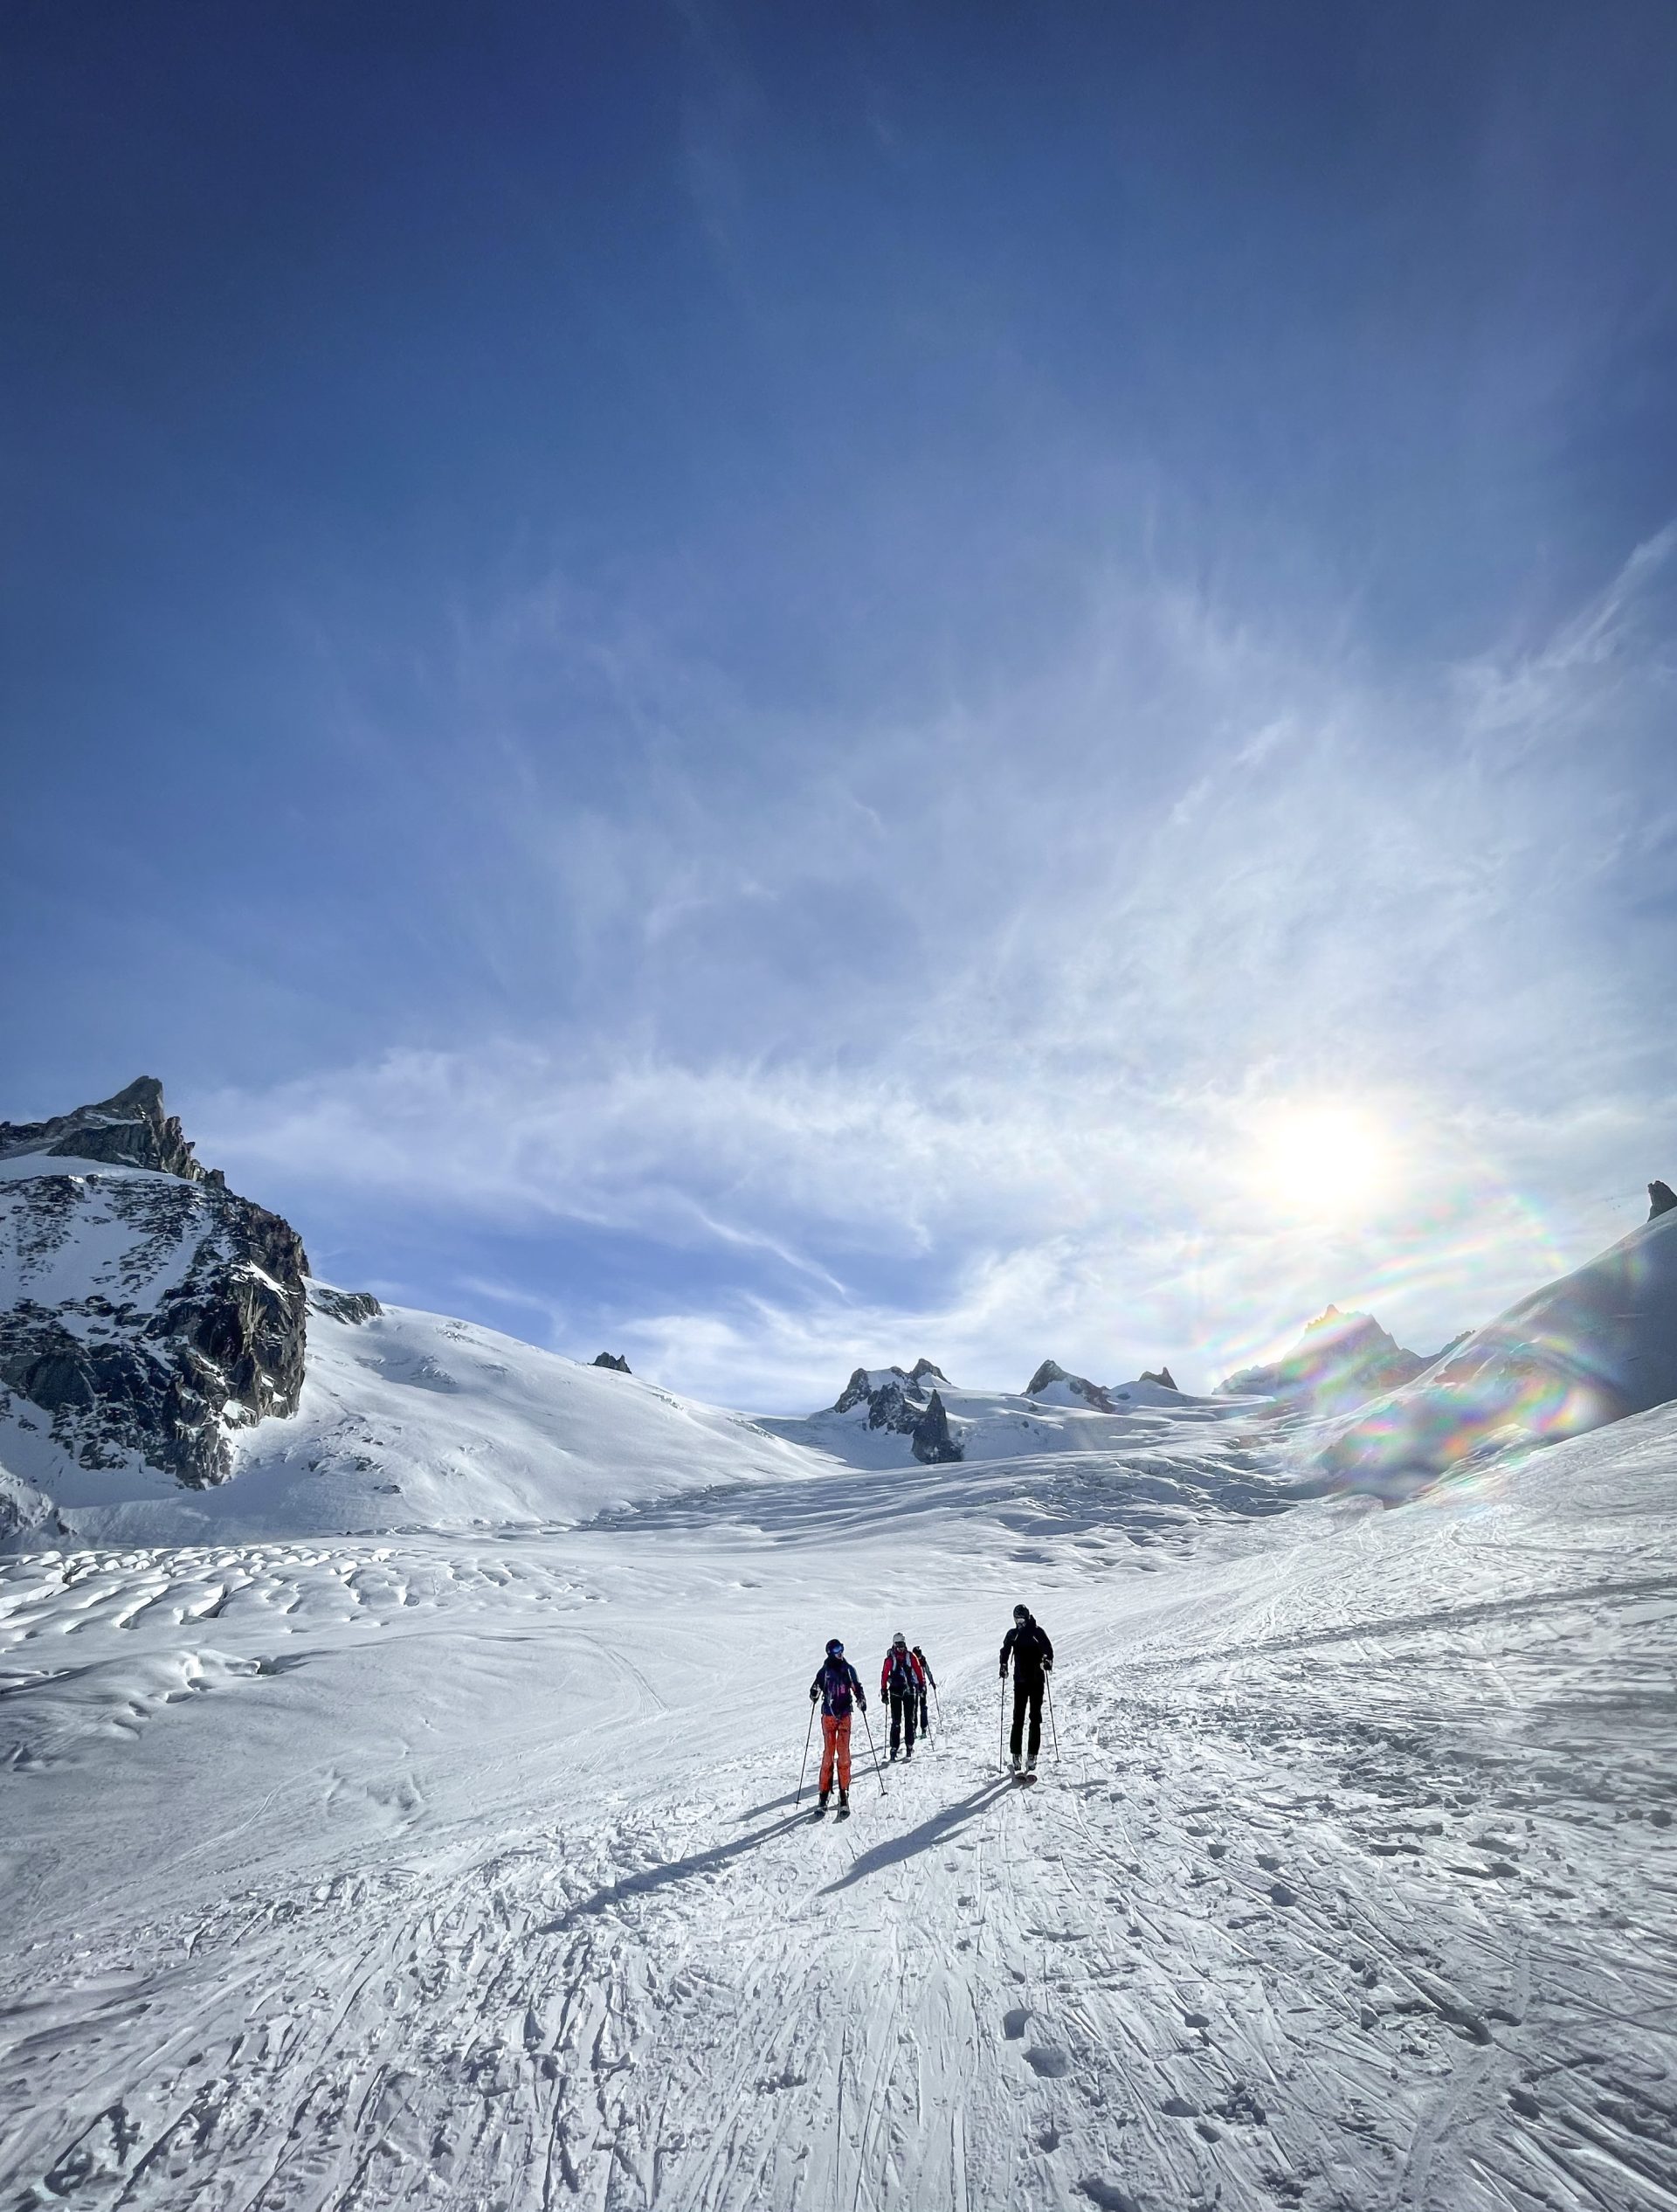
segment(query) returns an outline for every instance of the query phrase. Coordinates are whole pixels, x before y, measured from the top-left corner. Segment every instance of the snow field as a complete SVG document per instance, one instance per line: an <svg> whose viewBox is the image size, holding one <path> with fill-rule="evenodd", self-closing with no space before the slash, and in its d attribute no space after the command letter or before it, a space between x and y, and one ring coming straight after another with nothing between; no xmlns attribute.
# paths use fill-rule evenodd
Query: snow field
<svg viewBox="0 0 1677 2212"><path fill-rule="evenodd" d="M466 1322L391 1307L358 1325L310 1307L307 1373L298 1414L243 1431L235 1440L236 1473L225 1484L190 1492L137 1462L110 1469L82 1469L37 1434L23 1400L0 1423L0 1451L8 1467L51 1495L77 1543L178 1545L187 1537L209 1544L452 1529L572 1525L617 1503L718 1483L817 1476L832 1463L773 1436L741 1415L694 1404L632 1376L597 1369Z"/></svg>
<svg viewBox="0 0 1677 2212"><path fill-rule="evenodd" d="M0 1736L8 1804L0 2201L10 2205L275 2207L947 2208L1667 2206L1677 2194L1673 1987L1677 1542L1668 1503L1677 1413L1668 1408L1511 1463L1391 1513L1347 1502L1266 1516L1222 1494L1232 1470L1186 1445L1140 1469L1132 1500L1110 1455L719 1485L569 1529L94 1551L0 1566ZM878 1787L861 1752L847 1825L791 1817L809 1682L826 1634L843 1635L869 1689L896 1626L931 1653L949 1731ZM996 1644L1020 1594L1052 1630L1063 1761L1026 1792L997 1775ZM121 1717L121 1686L186 1652L211 1683Z"/></svg>

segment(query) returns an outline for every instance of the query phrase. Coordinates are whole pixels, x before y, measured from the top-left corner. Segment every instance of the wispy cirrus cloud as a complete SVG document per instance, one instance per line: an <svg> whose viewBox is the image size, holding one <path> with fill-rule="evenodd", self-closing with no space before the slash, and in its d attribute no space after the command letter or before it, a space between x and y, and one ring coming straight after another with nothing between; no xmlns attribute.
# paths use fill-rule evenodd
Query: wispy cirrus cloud
<svg viewBox="0 0 1677 2212"><path fill-rule="evenodd" d="M1657 935L1623 918L1649 886L1636 858L1639 770L1671 705L1658 601L1667 582L1670 533L1638 551L1601 599L1535 647L1396 683L1347 650L1326 664L1180 591L1103 578L1066 654L1012 688L921 715L787 731L645 632L583 647L571 614L524 605L471 643L471 708L567 697L577 653L631 704L644 781L609 819L569 811L523 735L503 741L524 768L503 827L505 916L562 905L558 941L593 969L580 1004L552 1006L540 959L506 955L531 981L531 1020L405 1048L200 1109L219 1156L258 1188L263 1175L528 1234L557 1220L630 1234L706 1265L692 1303L608 1312L571 1285L569 1330L615 1328L678 1385L761 1405L807 1399L849 1360L919 1350L1003 1379L1047 1351L1108 1374L1165 1358L1202 1382L1290 1332L1308 1309L1369 1295L1425 1349L1625 1222L1672 1095L1672 1058L1646 1019ZM1356 1099L1391 1132L1402 1172L1342 1219L1266 1193L1252 1135L1262 1115L1325 1097ZM721 773L707 743L728 726Z"/></svg>

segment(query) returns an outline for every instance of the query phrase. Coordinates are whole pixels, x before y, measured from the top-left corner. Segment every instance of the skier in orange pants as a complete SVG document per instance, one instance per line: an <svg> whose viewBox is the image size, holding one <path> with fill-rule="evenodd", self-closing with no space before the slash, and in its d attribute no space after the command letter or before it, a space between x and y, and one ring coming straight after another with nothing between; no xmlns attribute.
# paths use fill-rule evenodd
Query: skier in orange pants
<svg viewBox="0 0 1677 2212"><path fill-rule="evenodd" d="M834 1638L827 1643L825 1656L810 1688L811 1701L820 1700L822 1710L823 1748L817 1817L827 1808L836 1768L839 1794L839 1816L847 1816L851 1765L850 1739L852 1704L866 1711L866 1698L856 1670L845 1657L842 1642Z"/></svg>

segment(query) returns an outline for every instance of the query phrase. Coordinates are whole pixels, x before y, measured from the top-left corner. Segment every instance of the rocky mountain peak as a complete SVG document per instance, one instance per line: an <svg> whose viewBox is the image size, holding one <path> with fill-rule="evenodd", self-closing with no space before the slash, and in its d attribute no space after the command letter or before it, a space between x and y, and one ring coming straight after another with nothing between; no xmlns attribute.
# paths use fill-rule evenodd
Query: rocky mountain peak
<svg viewBox="0 0 1677 2212"><path fill-rule="evenodd" d="M1265 1396L1317 1411L1344 1410L1410 1382L1432 1362L1404 1348L1371 1315L1344 1312L1331 1303L1306 1324L1297 1343L1280 1360L1237 1372L1218 1386L1220 1394Z"/></svg>
<svg viewBox="0 0 1677 2212"><path fill-rule="evenodd" d="M1656 1179L1646 1185L1650 1205L1649 1220L1653 1220L1667 1212L1677 1208L1677 1195L1665 1181Z"/></svg>
<svg viewBox="0 0 1677 2212"><path fill-rule="evenodd" d="M130 1166L172 1175L190 1181L222 1181L219 1171L207 1171L199 1163L177 1117L165 1114L162 1083L154 1077L142 1075L111 1097L39 1123L0 1123L0 1158L33 1154Z"/></svg>
<svg viewBox="0 0 1677 2212"><path fill-rule="evenodd" d="M137 1459L192 1487L217 1483L233 1472L238 1430L297 1410L304 1377L307 1261L298 1234L280 1217L229 1192L221 1175L202 1168L155 1078L141 1077L111 1098L42 1122L0 1123L0 1400L48 1489L66 1462L85 1469L114 1469ZM364 1321L379 1310L369 1296L321 1291L348 1310L335 1317Z"/></svg>
<svg viewBox="0 0 1677 2212"><path fill-rule="evenodd" d="M603 1351L594 1358L591 1364L596 1366L630 1375L631 1370L625 1356Z"/></svg>
<svg viewBox="0 0 1677 2212"><path fill-rule="evenodd" d="M908 1436L915 1457L927 1463L959 1461L963 1450L951 1431L947 1412L935 1383L952 1387L937 1365L921 1356L908 1371L895 1364L883 1370L855 1369L832 1410L838 1414L866 1409L869 1428L891 1430Z"/></svg>
<svg viewBox="0 0 1677 2212"><path fill-rule="evenodd" d="M1081 1400L1097 1411L1110 1412L1117 1410L1106 1387L1070 1372L1052 1358L1041 1364L1026 1386L1024 1394L1028 1397L1040 1397L1056 1385L1063 1385L1068 1395Z"/></svg>

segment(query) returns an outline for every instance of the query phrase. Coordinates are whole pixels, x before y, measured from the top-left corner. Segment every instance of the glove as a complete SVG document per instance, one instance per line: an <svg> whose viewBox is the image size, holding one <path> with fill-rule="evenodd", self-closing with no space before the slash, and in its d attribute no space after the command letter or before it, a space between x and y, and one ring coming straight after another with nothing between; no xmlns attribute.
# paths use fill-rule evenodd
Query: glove
<svg viewBox="0 0 1677 2212"><path fill-rule="evenodd" d="M810 1699L812 1704L818 1702L819 1695L818 1690L812 1687L810 1693Z"/></svg>
<svg viewBox="0 0 1677 2212"><path fill-rule="evenodd" d="M999 1679L1004 1682L1006 1678L1007 1670L1004 1663L1000 1669L999 1674Z"/></svg>
<svg viewBox="0 0 1677 2212"><path fill-rule="evenodd" d="M859 1699L859 1708L865 1714L868 1709L867 1700L864 1695Z"/></svg>
<svg viewBox="0 0 1677 2212"><path fill-rule="evenodd" d="M1053 1671L1053 1662L1051 1659L1044 1662L1044 1669L1046 1673Z"/></svg>

